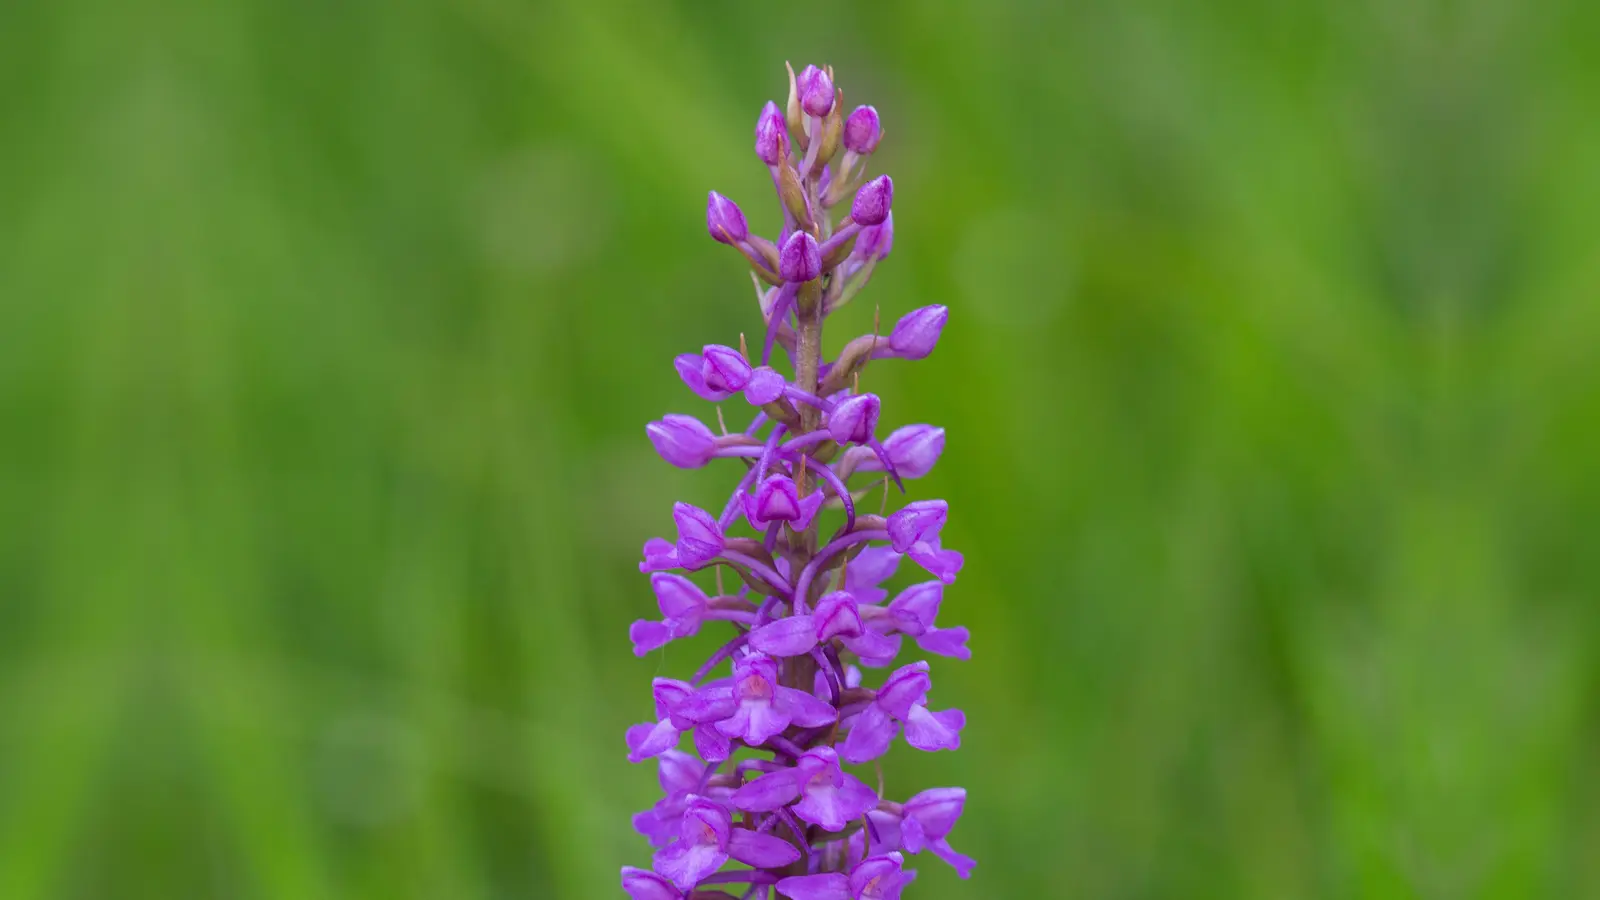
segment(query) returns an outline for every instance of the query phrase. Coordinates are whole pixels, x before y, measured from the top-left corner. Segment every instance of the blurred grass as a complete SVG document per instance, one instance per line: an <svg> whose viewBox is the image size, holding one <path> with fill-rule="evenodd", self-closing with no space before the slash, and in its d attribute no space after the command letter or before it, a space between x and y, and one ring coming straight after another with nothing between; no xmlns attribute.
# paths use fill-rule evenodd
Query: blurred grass
<svg viewBox="0 0 1600 900"><path fill-rule="evenodd" d="M650 801L654 773L622 761L620 729L646 715L649 677L689 671L691 652L633 660L624 631L651 603L633 562L674 498L718 499L728 473L668 471L640 434L646 419L697 406L670 374L670 355L754 327L745 276L700 230L704 191L724 190L768 230L775 217L748 142L754 112L781 89L781 61L832 61L850 101L875 102L888 126L877 167L897 177L897 249L867 294L889 319L922 302L949 303L952 325L930 361L871 369L890 421L946 425L948 456L916 492L952 501L951 543L969 555L946 614L973 627L974 661L938 666L938 700L970 713L962 753L892 757L890 791L963 783L973 794L954 843L982 861L972 883L926 864L915 897L1600 897L1600 794L1589 768L1600 726L1595 519L1600 509L1600 195L1596 7L1575 2L1503 3L836 3L788 9L714 2L68 2L0 5L0 501L0 897L614 897L617 866L647 858L627 815ZM847 311L832 344L870 326L865 302Z"/></svg>

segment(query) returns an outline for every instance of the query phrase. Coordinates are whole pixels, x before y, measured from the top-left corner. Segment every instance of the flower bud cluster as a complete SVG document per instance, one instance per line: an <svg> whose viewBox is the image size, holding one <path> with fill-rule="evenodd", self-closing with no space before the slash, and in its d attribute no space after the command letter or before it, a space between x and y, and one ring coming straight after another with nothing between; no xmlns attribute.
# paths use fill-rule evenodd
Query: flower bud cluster
<svg viewBox="0 0 1600 900"><path fill-rule="evenodd" d="M639 657L719 622L733 633L688 680L657 677L652 686L654 718L627 730L629 760L656 763L663 796L633 822L655 848L651 868L623 867L621 885L634 900L703 900L781 896L797 900L895 900L915 876L906 858L926 851L950 864L964 879L975 863L947 842L967 798L962 788L934 788L897 802L884 795L881 768L874 786L846 767L878 763L898 738L921 752L958 749L966 718L960 710L934 707L929 662L896 662L906 637L927 654L967 660L968 629L937 623L945 591L963 567L963 556L940 543L949 508L943 500L918 500L886 515L889 486L928 475L944 449L945 431L926 424L905 425L880 438L881 399L859 387L863 371L873 359L923 359L935 349L949 314L943 305L905 313L889 333L859 336L829 361L820 342L827 317L853 298L892 249L894 184L886 174L867 180L864 165L883 137L878 112L868 105L847 112L830 68L806 67L791 79L786 106L768 102L756 121L755 154L769 170L783 220L775 242L752 232L739 205L712 191L705 214L710 237L741 252L757 278L764 337L759 351L715 343L674 359L677 374L693 394L715 403L740 395L753 409L744 431L718 433L694 416L671 414L646 426L647 437L668 464L695 469L720 458L744 470L719 515L685 502L673 506L676 540L647 540L639 570L648 574L660 617L635 621L629 634ZM891 594L884 585L908 559L930 577ZM715 569L716 594L680 573ZM872 515L856 507L881 489L885 507ZM837 221L833 211L849 197L848 213ZM788 366L773 365L780 349Z"/></svg>

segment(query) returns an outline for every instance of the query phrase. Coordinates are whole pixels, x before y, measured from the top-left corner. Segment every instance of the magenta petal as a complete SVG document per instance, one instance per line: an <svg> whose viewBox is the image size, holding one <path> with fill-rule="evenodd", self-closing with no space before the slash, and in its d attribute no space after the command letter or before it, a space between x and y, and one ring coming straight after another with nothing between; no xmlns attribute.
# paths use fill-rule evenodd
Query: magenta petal
<svg viewBox="0 0 1600 900"><path fill-rule="evenodd" d="M743 392L748 402L758 406L775 401L781 397L786 387L786 381L782 375L770 367L764 365L754 370L750 379Z"/></svg>
<svg viewBox="0 0 1600 900"><path fill-rule="evenodd" d="M643 740L633 747L628 758L630 762L640 762L677 746L680 734L679 730L672 725L670 721L664 720L657 723Z"/></svg>
<svg viewBox="0 0 1600 900"><path fill-rule="evenodd" d="M679 567L680 563L675 545L662 538L657 537L647 540L643 547L643 560L639 565L640 572L647 573Z"/></svg>
<svg viewBox="0 0 1600 900"><path fill-rule="evenodd" d="M945 839L941 839L932 842L930 846L935 855L955 868L959 877L963 879L969 878L972 870L976 864L975 860L954 850Z"/></svg>
<svg viewBox="0 0 1600 900"><path fill-rule="evenodd" d="M904 850L910 853L919 853L928 846L928 840L920 823L914 817L905 817L901 823L901 837Z"/></svg>
<svg viewBox="0 0 1600 900"><path fill-rule="evenodd" d="M682 890L691 890L705 877L720 868L727 860L728 854L722 851L716 843L691 843L682 839L653 854L654 869Z"/></svg>
<svg viewBox="0 0 1600 900"><path fill-rule="evenodd" d="M777 882L776 887L779 893L794 900L852 900L847 877L839 872L814 875L788 877Z"/></svg>
<svg viewBox="0 0 1600 900"><path fill-rule="evenodd" d="M770 699L742 701L731 717L715 724L716 730L730 738L738 738L751 746L757 746L786 729L790 723L789 717Z"/></svg>
<svg viewBox="0 0 1600 900"><path fill-rule="evenodd" d="M768 811L775 810L787 804L800 793L795 769L785 769L762 776L740 788L732 795L731 802L737 808L749 811Z"/></svg>
<svg viewBox="0 0 1600 900"><path fill-rule="evenodd" d="M814 490L800 500L799 518L792 523L792 527L802 531L809 527L813 519L822 506L824 501L823 492L819 490Z"/></svg>
<svg viewBox="0 0 1600 900"><path fill-rule="evenodd" d="M924 661L918 661L898 669L888 677L878 691L875 703L890 715L898 719L904 719L912 706L924 703L927 692L931 689L931 678L928 673L930 666Z"/></svg>
<svg viewBox="0 0 1600 900"><path fill-rule="evenodd" d="M659 783L664 793L669 794L693 789L699 783L703 767L700 761L690 754L677 750L668 750L660 754L658 774Z"/></svg>
<svg viewBox="0 0 1600 900"><path fill-rule="evenodd" d="M634 645L633 649L636 656L642 657L670 642L673 636L671 628L666 623L649 620L637 620L630 626L629 636Z"/></svg>
<svg viewBox="0 0 1600 900"><path fill-rule="evenodd" d="M634 750L645 741L652 731L656 728L658 723L642 723L629 726L625 733L625 741L630 752Z"/></svg>
<svg viewBox="0 0 1600 900"><path fill-rule="evenodd" d="M665 619L672 620L691 618L698 619L706 610L708 599L704 591L686 577L668 573L654 573L651 577L651 584L658 601L658 606Z"/></svg>
<svg viewBox="0 0 1600 900"><path fill-rule="evenodd" d="M791 807L797 816L828 831L841 831L850 822L862 816L877 804L878 798L870 788L853 775L842 773L838 787L826 781L813 781L806 785L802 799Z"/></svg>
<svg viewBox="0 0 1600 900"><path fill-rule="evenodd" d="M881 756L887 751L895 732L895 722L876 705L870 705L858 715L841 749L841 755L846 761L858 764L868 762Z"/></svg>
<svg viewBox="0 0 1600 900"><path fill-rule="evenodd" d="M682 900L683 894L670 884L667 880L656 873L631 867L623 867L621 871L621 886L633 900Z"/></svg>
<svg viewBox="0 0 1600 900"><path fill-rule="evenodd" d="M940 549L937 545L922 542L911 545L908 556L945 584L953 583L964 563L964 556L957 551Z"/></svg>
<svg viewBox="0 0 1600 900"><path fill-rule="evenodd" d="M730 757L732 752L731 741L713 728L702 726L696 728L694 734L694 744L699 755L708 763L722 762Z"/></svg>
<svg viewBox="0 0 1600 900"><path fill-rule="evenodd" d="M730 832L727 849L729 855L738 861L757 868L774 868L787 865L799 859L801 854L797 848L787 841L770 834L763 834L742 828L733 828Z"/></svg>
<svg viewBox="0 0 1600 900"><path fill-rule="evenodd" d="M683 382L698 396L710 402L718 402L729 396L728 392L717 391L707 385L701 373L704 358L699 354L684 354L674 358L674 366Z"/></svg>
<svg viewBox="0 0 1600 900"><path fill-rule="evenodd" d="M676 715L697 723L702 723L721 720L733 714L736 704L731 687L726 684L703 687L693 695L681 702L673 711Z"/></svg>
<svg viewBox="0 0 1600 900"><path fill-rule="evenodd" d="M778 705L794 724L809 728L834 724L837 718L837 712L832 705L800 690L779 686L777 690L776 697Z"/></svg>
<svg viewBox="0 0 1600 900"><path fill-rule="evenodd" d="M965 716L958 708L931 713L924 706L918 705L911 708L905 720L905 735L907 742L918 749L930 751L959 749L960 744L960 732L965 723Z"/></svg>
<svg viewBox="0 0 1600 900"><path fill-rule="evenodd" d="M905 818L916 820L923 831L932 838L942 838L948 835L962 815L967 794L965 788L953 787L927 789L907 799L903 805Z"/></svg>
<svg viewBox="0 0 1600 900"><path fill-rule="evenodd" d="M797 615L778 620L751 631L748 638L750 647L773 656L784 657L798 656L808 652L816 646L818 640L816 630L811 616Z"/></svg>
<svg viewBox="0 0 1600 900"><path fill-rule="evenodd" d="M887 636L867 629L859 637L842 637L842 643L850 650L858 655L866 664L870 660L892 660L898 652L901 642L898 636Z"/></svg>
<svg viewBox="0 0 1600 900"><path fill-rule="evenodd" d="M951 629L933 629L916 638L917 644L927 652L963 660L971 659L971 651L966 645L969 638L969 630L959 626Z"/></svg>

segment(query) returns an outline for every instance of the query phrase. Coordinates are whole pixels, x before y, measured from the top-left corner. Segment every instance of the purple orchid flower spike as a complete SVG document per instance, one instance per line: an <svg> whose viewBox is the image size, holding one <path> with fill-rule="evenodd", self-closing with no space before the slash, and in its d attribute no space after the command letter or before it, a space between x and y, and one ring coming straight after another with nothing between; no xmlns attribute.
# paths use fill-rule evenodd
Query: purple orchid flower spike
<svg viewBox="0 0 1600 900"><path fill-rule="evenodd" d="M891 545L896 551L909 555L912 559L946 584L953 583L965 560L961 553L951 550L945 550L940 546L939 535L947 519L948 505L942 500L913 502L889 517L887 527Z"/></svg>
<svg viewBox="0 0 1600 900"><path fill-rule="evenodd" d="M653 860L655 871L666 877L679 889L689 890L732 858L752 866L770 868L785 866L801 858L800 851L786 841L771 835L733 827L730 813L722 804L696 797L689 802L683 817L679 839L656 853Z"/></svg>
<svg viewBox="0 0 1600 900"><path fill-rule="evenodd" d="M840 769L837 753L830 747L822 746L803 753L794 766L766 774L736 791L731 800L733 806L749 811L770 811L789 806L800 819L830 832L842 831L848 823L862 816L879 802L876 793L862 781Z"/></svg>
<svg viewBox="0 0 1600 900"><path fill-rule="evenodd" d="M785 878L776 883L778 892L792 900L899 900L904 887L915 879L915 872L903 869L903 856L896 851L884 855L868 858L856 866L848 876L841 873L826 873Z"/></svg>
<svg viewBox="0 0 1600 900"><path fill-rule="evenodd" d="M700 691L684 705L681 715L700 723L710 724L716 732L730 739L737 739L749 746L761 746L793 724L809 727L829 726L837 720L836 709L807 692L779 684L777 661L763 654L750 652L735 662L733 679L730 684L710 686Z"/></svg>
<svg viewBox="0 0 1600 900"><path fill-rule="evenodd" d="M961 731L965 724L965 714L956 709L932 712L925 707L926 696L931 687L927 662L917 662L893 672L872 701L855 719L841 753L851 763L867 763L885 753L899 725L903 724L907 743L923 751L952 750L959 748Z"/></svg>
<svg viewBox="0 0 1600 900"><path fill-rule="evenodd" d="M904 868L903 853L932 852L967 877L975 863L952 849L947 839L967 801L961 788L937 788L895 803L840 766L880 759L896 735L922 750L956 749L966 720L960 709L929 710L930 664L894 665L907 636L929 655L968 659L968 629L937 625L946 590L965 560L939 543L949 510L943 500L917 500L886 516L856 508L888 477L897 486L929 474L946 449L943 428L907 424L877 437L885 411L880 397L860 386L873 359L923 359L935 350L949 316L945 306L931 305L903 314L888 334L861 335L828 358L823 333L829 317L860 294L894 245L893 179L866 171L885 134L874 106L846 110L831 67L807 66L797 75L790 68L786 106L767 102L756 122L753 150L772 178L781 230L763 237L736 203L717 191L707 193L705 228L714 240L738 249L756 286L761 343L758 360L740 335L674 358L676 374L695 396L713 404L742 395L746 405L717 409L715 432L705 416L670 414L648 424L645 434L662 459L681 470L728 464L737 470L722 506L673 505L675 537L646 540L640 570L648 574L660 618L641 618L628 629L636 656L723 626L733 629L687 679L656 677L652 683L655 717L626 730L629 761L657 760L660 795L632 823L653 849L652 870L623 866L620 885L633 900L803 900L898 900L915 873ZM889 590L907 556L938 579ZM682 574L715 568L715 595Z"/></svg>

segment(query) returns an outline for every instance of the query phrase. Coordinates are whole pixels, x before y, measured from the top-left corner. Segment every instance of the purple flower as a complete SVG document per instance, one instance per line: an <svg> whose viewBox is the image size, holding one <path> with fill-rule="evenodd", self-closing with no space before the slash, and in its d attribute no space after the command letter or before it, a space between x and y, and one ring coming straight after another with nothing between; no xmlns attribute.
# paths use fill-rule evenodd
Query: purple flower
<svg viewBox="0 0 1600 900"><path fill-rule="evenodd" d="M939 581L921 583L908 588L895 598L886 609L877 609L871 623L876 629L897 631L914 637L921 648L928 652L964 660L970 658L970 650L965 646L970 634L965 627L941 629L934 624L943 596L944 585Z"/></svg>
<svg viewBox="0 0 1600 900"><path fill-rule="evenodd" d="M652 689L658 722L632 726L625 735L630 752L628 761L636 763L658 755L677 746L681 733L693 727L694 721L684 717L680 709L693 697L695 689L689 683L673 679L657 678L653 680Z"/></svg>
<svg viewBox="0 0 1600 900"><path fill-rule="evenodd" d="M675 639L695 635L708 611L708 599L700 588L683 576L656 571L651 577L651 584L665 621L638 620L630 629L630 638L634 643L634 653L641 657Z"/></svg>
<svg viewBox="0 0 1600 900"><path fill-rule="evenodd" d="M893 328L889 340L889 348L893 354L902 358L915 360L927 357L935 348L948 317L948 308L939 304L915 310L902 317Z"/></svg>
<svg viewBox="0 0 1600 900"><path fill-rule="evenodd" d="M789 282L805 282L821 277L821 258L819 245L811 235L804 231L797 231L781 247L779 261L779 271L782 278Z"/></svg>
<svg viewBox="0 0 1600 900"><path fill-rule="evenodd" d="M753 527L763 531L771 521L784 521L797 530L805 530L823 504L823 494L819 491L813 491L803 498L799 496L798 487L792 479L783 475L772 475L763 480L754 493L745 495L743 503L747 517Z"/></svg>
<svg viewBox="0 0 1600 900"><path fill-rule="evenodd" d="M857 654L865 665L887 665L900 649L898 640L868 629L863 624L860 610L854 598L846 591L836 591L819 599L814 613L783 618L751 631L748 639L752 648L776 657L790 657L810 653L820 642L837 638L846 649Z"/></svg>
<svg viewBox="0 0 1600 900"><path fill-rule="evenodd" d="M864 184L857 192L851 208L851 220L862 226L878 226L885 222L889 216L893 197L893 182L889 176L883 175Z"/></svg>
<svg viewBox="0 0 1600 900"><path fill-rule="evenodd" d="M686 469L700 468L712 459L718 445L715 435L702 423L692 416L669 414L659 421L650 423L647 427L647 436L661 457L674 466Z"/></svg>
<svg viewBox="0 0 1600 900"><path fill-rule="evenodd" d="M658 779L664 795L654 806L635 815L633 821L635 829L656 847L663 847L676 836L680 820L689 800L701 779L703 764L692 755L675 749L664 750L658 757Z"/></svg>
<svg viewBox="0 0 1600 900"><path fill-rule="evenodd" d="M840 769L837 755L831 747L820 746L801 755L794 766L766 774L737 790L730 801L734 806L749 811L772 811L789 805L796 816L827 831L841 831L851 821L860 817L877 804L878 796L864 782Z"/></svg>
<svg viewBox="0 0 1600 900"><path fill-rule="evenodd" d="M689 801L681 823L679 839L656 853L653 859L655 870L681 889L690 890L704 878L719 869L730 857L751 866L769 868L785 866L799 859L801 854L795 847L780 838L732 826L731 815L721 804L701 798Z"/></svg>
<svg viewBox="0 0 1600 900"><path fill-rule="evenodd" d="M941 500L912 502L888 518L887 527L893 548L898 552L906 554L946 584L952 583L964 562L963 555L956 551L941 549L939 535L947 519L948 504Z"/></svg>
<svg viewBox="0 0 1600 900"><path fill-rule="evenodd" d="M809 65L797 76L797 85L801 106L807 115L819 117L827 116L832 109L835 99L834 86L828 73L813 65Z"/></svg>
<svg viewBox="0 0 1600 900"><path fill-rule="evenodd" d="M840 443L866 443L871 440L880 413L881 403L876 395L868 393L850 396L838 402L828 414L827 428L834 440Z"/></svg>
<svg viewBox="0 0 1600 900"><path fill-rule="evenodd" d="M845 121L843 142L846 149L860 155L869 155L875 150L882 136L882 131L878 114L872 106L862 105L852 111Z"/></svg>
<svg viewBox="0 0 1600 900"><path fill-rule="evenodd" d="M721 243L735 245L746 240L749 236L747 222L740 208L731 200L715 191L710 191L706 211L706 224L711 237Z"/></svg>
<svg viewBox="0 0 1600 900"><path fill-rule="evenodd" d="M779 165L786 154L787 146L786 124L782 112L775 103L769 101L764 107L758 119L755 132L755 153L769 167Z"/></svg>
<svg viewBox="0 0 1600 900"><path fill-rule="evenodd" d="M955 708L932 713L925 706L926 696L931 687L927 662L917 662L896 670L878 691L874 701L855 718L841 753L851 763L869 762L886 752L899 724L903 724L907 742L918 749L928 751L960 748L960 732L965 723L965 715Z"/></svg>
<svg viewBox="0 0 1600 900"><path fill-rule="evenodd" d="M858 864L848 877L841 873L826 873L785 878L776 883L779 893L794 900L898 900L905 885L914 880L915 872L902 869L903 857L896 851L885 855L871 857Z"/></svg>
<svg viewBox="0 0 1600 900"><path fill-rule="evenodd" d="M961 878L968 878L976 861L953 850L946 838L962 814L966 797L965 788L936 788L921 792L904 802L901 826L902 845L907 852L920 853L926 848L954 867Z"/></svg>
<svg viewBox="0 0 1600 900"><path fill-rule="evenodd" d="M664 546L665 542L658 538L646 543L644 550L645 560L640 566L641 573L678 567L695 568L715 559L723 550L724 540L720 526L715 518L705 511L689 504L679 502L674 504L673 517L678 530L678 541L667 550Z"/></svg>
<svg viewBox="0 0 1600 900"><path fill-rule="evenodd" d="M889 256L893 245L893 217L892 212L878 225L863 227L859 233L852 254L862 260L881 260Z"/></svg>
<svg viewBox="0 0 1600 900"><path fill-rule="evenodd" d="M927 475L943 452L945 441L944 429L928 425L910 425L894 430L882 443L897 471L903 478L919 478ZM856 471L883 471L882 464L873 453L861 453Z"/></svg>
<svg viewBox="0 0 1600 900"><path fill-rule="evenodd" d="M759 653L750 653L735 661L732 683L705 687L684 704L680 714L699 723L711 725L716 732L730 739L738 739L750 746L760 746L795 723L803 727L818 727L835 723L837 716L836 709L805 691L779 684L777 662L770 657Z"/></svg>

